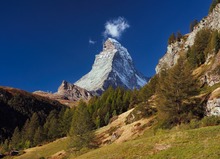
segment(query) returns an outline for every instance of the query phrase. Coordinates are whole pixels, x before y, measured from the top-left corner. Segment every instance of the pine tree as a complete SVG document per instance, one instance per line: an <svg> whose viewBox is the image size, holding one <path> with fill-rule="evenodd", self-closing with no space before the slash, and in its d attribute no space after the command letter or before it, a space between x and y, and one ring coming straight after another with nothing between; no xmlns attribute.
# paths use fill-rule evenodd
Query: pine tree
<svg viewBox="0 0 220 159"><path fill-rule="evenodd" d="M91 118L87 108L86 102L80 101L74 113L71 125L70 133L69 134L71 138L71 141L70 146L75 148L78 150L79 150L84 147L88 147L90 146L93 139L93 131L92 133L93 126Z"/></svg>
<svg viewBox="0 0 220 159"><path fill-rule="evenodd" d="M7 138L2 145L3 152L1 153L8 152L10 150L9 141Z"/></svg>
<svg viewBox="0 0 220 159"><path fill-rule="evenodd" d="M207 47L209 43L211 36L211 31L209 29L205 29L200 31L199 31L196 36L195 39L194 46L194 50L196 54L197 60L197 65L199 66L205 62L205 50Z"/></svg>
<svg viewBox="0 0 220 159"><path fill-rule="evenodd" d="M96 128L100 128L100 116L97 116L95 122Z"/></svg>
<svg viewBox="0 0 220 159"><path fill-rule="evenodd" d="M105 123L105 125L108 125L110 117L110 115L108 111L104 119Z"/></svg>
<svg viewBox="0 0 220 159"><path fill-rule="evenodd" d="M140 89L139 94L140 101L143 102L147 101L153 94L155 94L157 86L158 80L158 75L155 75L155 76L151 78L149 82L143 87Z"/></svg>
<svg viewBox="0 0 220 159"><path fill-rule="evenodd" d="M44 129L40 126L39 126L36 131L34 135L33 142L34 145L36 146L36 145L41 143L45 140L43 130Z"/></svg>
<svg viewBox="0 0 220 159"><path fill-rule="evenodd" d="M12 136L11 140L11 144L12 148L18 149L21 143L21 136L20 131L18 127L16 127Z"/></svg>
<svg viewBox="0 0 220 159"><path fill-rule="evenodd" d="M174 33L172 33L169 38L168 41L168 43L169 45L175 42L176 41L176 37Z"/></svg>
<svg viewBox="0 0 220 159"><path fill-rule="evenodd" d="M60 135L61 133L60 128L60 124L58 120L58 116L56 111L51 111L49 115L46 120L45 124L44 125L44 133L46 134L47 138L47 139L52 140L57 139L55 138L62 136Z"/></svg>
<svg viewBox="0 0 220 159"><path fill-rule="evenodd" d="M211 40L212 46L212 47L215 53L219 53L218 52L220 48L220 35L218 31L216 30L214 31L213 32Z"/></svg>
<svg viewBox="0 0 220 159"><path fill-rule="evenodd" d="M196 52L194 50L194 45L193 47L189 47L188 51L187 52L187 57L188 63L192 66L190 67L195 68L197 65L197 61Z"/></svg>
<svg viewBox="0 0 220 159"><path fill-rule="evenodd" d="M160 120L161 120L164 127L168 127L181 124L182 123L188 122L193 118L198 118L202 116L202 112L196 104L195 99L192 97L197 94L197 86L196 82L193 77L191 69L188 64L185 63L183 58L180 58L177 64L172 68L168 71L165 71L160 74L159 85L158 89L157 90L157 100L158 116Z"/></svg>
<svg viewBox="0 0 220 159"><path fill-rule="evenodd" d="M183 36L182 35L180 31L178 31L176 36L176 40L180 42Z"/></svg>
<svg viewBox="0 0 220 159"><path fill-rule="evenodd" d="M72 119L73 113L72 115L72 110L70 109L66 109L63 115L61 123L62 130L64 135L67 135L70 129Z"/></svg>
<svg viewBox="0 0 220 159"><path fill-rule="evenodd" d="M195 26L199 23L197 20L195 20L191 22L190 25L190 32L192 32L193 31Z"/></svg>
<svg viewBox="0 0 220 159"><path fill-rule="evenodd" d="M33 139L34 139L35 132L40 125L39 124L40 119L39 118L37 114L38 113L34 113L31 118L30 121L27 131L27 137L30 142L31 140L31 145L33 143Z"/></svg>

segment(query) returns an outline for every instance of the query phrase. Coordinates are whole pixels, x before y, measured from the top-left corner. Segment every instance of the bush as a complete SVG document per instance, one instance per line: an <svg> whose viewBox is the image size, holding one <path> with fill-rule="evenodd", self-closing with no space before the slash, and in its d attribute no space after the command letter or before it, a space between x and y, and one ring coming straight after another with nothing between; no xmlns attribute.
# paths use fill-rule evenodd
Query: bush
<svg viewBox="0 0 220 159"><path fill-rule="evenodd" d="M132 123L141 119L145 117L149 117L155 114L156 113L156 109L150 106L146 103L141 103L137 105L134 109L127 117L125 123L128 124Z"/></svg>
<svg viewBox="0 0 220 159"><path fill-rule="evenodd" d="M213 126L220 125L220 117L218 116L207 116L203 118L200 122L202 127L211 126Z"/></svg>

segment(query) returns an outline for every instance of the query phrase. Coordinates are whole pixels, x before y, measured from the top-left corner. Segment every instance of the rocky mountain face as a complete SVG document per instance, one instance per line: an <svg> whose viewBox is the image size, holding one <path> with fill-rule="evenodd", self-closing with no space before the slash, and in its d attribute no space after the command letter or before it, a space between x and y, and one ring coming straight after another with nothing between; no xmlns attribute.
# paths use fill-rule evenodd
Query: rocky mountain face
<svg viewBox="0 0 220 159"><path fill-rule="evenodd" d="M220 4L218 4L212 12L206 17L201 20L198 25L195 26L193 31L191 33L184 35L184 37L180 40L182 41L177 41L169 45L168 45L166 54L160 59L158 64L156 67L156 73L160 73L163 68L169 68L175 65L177 62L181 54L186 54L188 50L188 48L195 44L194 43L197 33L202 30L205 29L217 30L220 31ZM194 71L194 74L197 75L202 84L206 84L210 87L220 83L220 51L216 54L215 54L211 52L209 53L205 63ZM211 94L209 99L207 103L207 115L220 115L220 93L219 89L218 89L211 93ZM212 95L215 94L215 96Z"/></svg>
<svg viewBox="0 0 220 159"><path fill-rule="evenodd" d="M163 67L172 67L177 61L181 52L185 53L188 49L188 48L194 44L194 42L196 35L200 30L205 29L213 29L220 30L220 4L218 4L212 13L211 13L206 17L201 20L199 24L195 26L193 31L185 36L186 37L186 41L182 39L179 43L178 41L169 45L168 45L166 54L160 59L158 64L156 67L156 72L159 73Z"/></svg>
<svg viewBox="0 0 220 159"><path fill-rule="evenodd" d="M68 82L64 80L59 87L57 92L53 93L46 92L42 91L36 91L32 93L35 94L45 97L46 97L50 99L59 101L59 102L68 106L71 107L75 106L80 99L84 100L85 101L90 100L93 95L92 93L86 90Z"/></svg>
<svg viewBox="0 0 220 159"><path fill-rule="evenodd" d="M54 94L62 96L65 99L72 101L77 101L81 99L88 100L93 96L92 93L88 92L88 91L73 84L66 82L68 81L63 81L59 88L58 87L58 92Z"/></svg>
<svg viewBox="0 0 220 159"><path fill-rule="evenodd" d="M96 55L95 61L90 72L73 84L77 86L85 89L96 94L100 94L104 91L110 86L115 87L113 88L120 86L125 88L128 89L140 88L141 87L147 83L148 79L145 77L135 69L132 59L126 48L125 48L117 41L113 39L110 38L104 43L103 50L100 54Z"/></svg>

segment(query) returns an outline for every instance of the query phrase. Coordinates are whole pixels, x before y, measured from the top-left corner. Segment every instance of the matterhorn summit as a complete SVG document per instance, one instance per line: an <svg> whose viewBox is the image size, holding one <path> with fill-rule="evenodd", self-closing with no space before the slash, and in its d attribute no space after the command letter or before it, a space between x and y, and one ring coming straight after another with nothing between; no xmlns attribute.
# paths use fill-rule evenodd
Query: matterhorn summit
<svg viewBox="0 0 220 159"><path fill-rule="evenodd" d="M100 54L96 55L95 61L90 72L73 84L94 93L100 94L104 91L110 86L115 87L113 88L120 86L129 89L139 88L143 86L147 83L148 79L145 77L135 69L132 59L126 48L123 47L119 42L114 39L110 38L108 38L104 44L103 46L103 50Z"/></svg>

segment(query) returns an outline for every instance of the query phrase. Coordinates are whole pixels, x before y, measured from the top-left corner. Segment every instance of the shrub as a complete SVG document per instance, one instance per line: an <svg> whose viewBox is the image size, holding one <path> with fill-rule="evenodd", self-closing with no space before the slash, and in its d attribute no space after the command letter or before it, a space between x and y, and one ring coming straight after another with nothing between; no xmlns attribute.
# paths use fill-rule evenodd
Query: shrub
<svg viewBox="0 0 220 159"><path fill-rule="evenodd" d="M201 126L204 127L209 126L213 126L220 125L220 117L216 116L207 116L203 118L200 122L201 122Z"/></svg>
<svg viewBox="0 0 220 159"><path fill-rule="evenodd" d="M146 103L141 103L137 105L134 109L127 117L125 123L128 124L132 123L141 119L142 118L149 117L156 113L156 109L150 106Z"/></svg>

